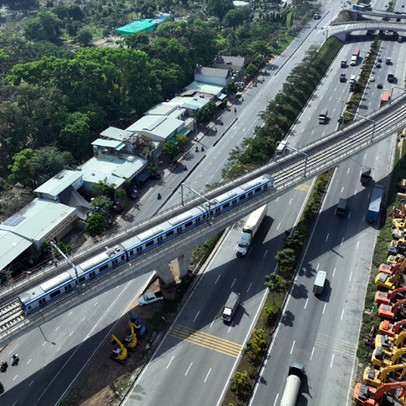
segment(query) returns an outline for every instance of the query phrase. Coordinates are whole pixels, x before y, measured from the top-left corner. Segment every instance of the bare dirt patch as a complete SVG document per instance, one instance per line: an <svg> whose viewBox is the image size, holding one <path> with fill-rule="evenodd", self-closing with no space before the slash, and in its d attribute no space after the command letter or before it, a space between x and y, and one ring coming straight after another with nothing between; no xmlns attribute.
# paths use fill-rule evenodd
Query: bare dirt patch
<svg viewBox="0 0 406 406"><path fill-rule="evenodd" d="M112 333L120 340L128 335L128 311L131 310L139 316L148 329L144 337L138 337L138 344L133 350L129 349L127 358L121 363L111 358L112 349L117 345L111 343L109 338L101 346L75 383L71 389L68 395L62 403L63 406L94 406L117 405L123 397L149 358L159 341L162 332L171 321L175 314L172 309L176 308L175 302L168 300L161 301L144 307L137 306L139 301L135 300L118 322ZM160 290L158 278L145 292L155 292Z"/></svg>

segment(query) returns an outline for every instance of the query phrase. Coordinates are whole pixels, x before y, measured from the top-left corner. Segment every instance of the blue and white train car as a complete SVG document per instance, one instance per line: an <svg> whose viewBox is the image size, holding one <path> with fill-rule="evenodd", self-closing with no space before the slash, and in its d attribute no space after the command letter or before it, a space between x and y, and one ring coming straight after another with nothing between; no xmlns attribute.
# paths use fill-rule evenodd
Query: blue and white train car
<svg viewBox="0 0 406 406"><path fill-rule="evenodd" d="M28 314L48 304L74 289L80 284L92 279L105 272L127 261L126 253L122 246L116 246L115 248L104 251L76 266L76 271L72 268L34 287L27 291L20 294L19 298L23 305L24 312Z"/></svg>

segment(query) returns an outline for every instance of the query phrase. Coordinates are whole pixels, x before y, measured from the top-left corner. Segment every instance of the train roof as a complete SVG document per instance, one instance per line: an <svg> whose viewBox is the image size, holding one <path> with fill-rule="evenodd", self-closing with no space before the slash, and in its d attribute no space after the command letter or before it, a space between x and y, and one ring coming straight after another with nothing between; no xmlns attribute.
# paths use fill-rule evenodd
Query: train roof
<svg viewBox="0 0 406 406"><path fill-rule="evenodd" d="M110 249L107 246L104 251L96 255L81 263L77 266L78 270L78 274L80 274L87 271L95 266L102 264L104 262L109 260L113 257L119 255L124 251L122 247L118 245Z"/></svg>

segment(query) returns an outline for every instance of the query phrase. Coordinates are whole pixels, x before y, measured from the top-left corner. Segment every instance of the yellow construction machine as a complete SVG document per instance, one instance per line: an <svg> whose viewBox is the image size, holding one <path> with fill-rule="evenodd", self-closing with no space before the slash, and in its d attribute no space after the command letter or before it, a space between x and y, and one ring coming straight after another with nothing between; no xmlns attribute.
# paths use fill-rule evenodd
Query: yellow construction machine
<svg viewBox="0 0 406 406"><path fill-rule="evenodd" d="M129 330L129 335L128 335L124 338L124 342L126 347L131 349L136 347L137 343L137 337L135 333L135 324L130 321L128 321Z"/></svg>
<svg viewBox="0 0 406 406"><path fill-rule="evenodd" d="M125 347L115 335L111 335L111 343L115 343L119 346L113 349L111 357L115 360L118 361L124 361L127 357L127 350Z"/></svg>

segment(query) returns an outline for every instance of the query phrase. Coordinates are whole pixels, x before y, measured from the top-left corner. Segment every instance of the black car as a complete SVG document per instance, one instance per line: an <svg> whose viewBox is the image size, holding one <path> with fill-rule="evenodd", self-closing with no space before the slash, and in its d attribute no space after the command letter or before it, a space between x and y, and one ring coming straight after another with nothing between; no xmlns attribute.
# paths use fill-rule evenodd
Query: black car
<svg viewBox="0 0 406 406"><path fill-rule="evenodd" d="M381 68L381 64L379 63L378 62L375 66L377 67L375 68Z"/></svg>
<svg viewBox="0 0 406 406"><path fill-rule="evenodd" d="M382 59L380 57L379 59L378 57L377 62L382 63Z"/></svg>
<svg viewBox="0 0 406 406"><path fill-rule="evenodd" d="M383 84L382 83L378 83L377 86L378 89L382 89L383 88Z"/></svg>
<svg viewBox="0 0 406 406"><path fill-rule="evenodd" d="M133 186L130 191L129 196L132 200L133 200L137 199L138 195L138 194L137 190L135 186Z"/></svg>

